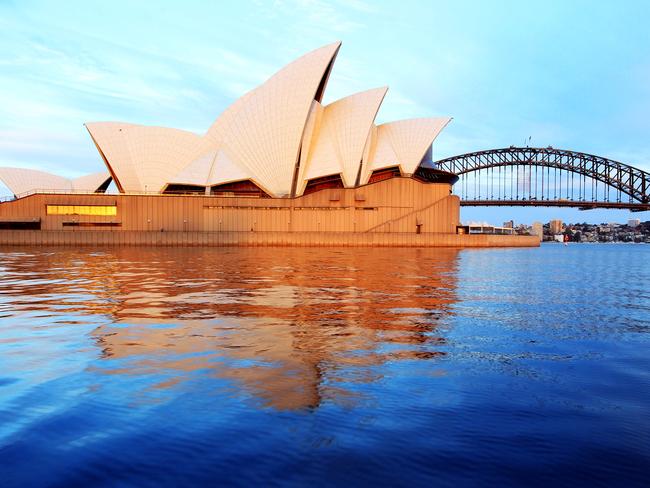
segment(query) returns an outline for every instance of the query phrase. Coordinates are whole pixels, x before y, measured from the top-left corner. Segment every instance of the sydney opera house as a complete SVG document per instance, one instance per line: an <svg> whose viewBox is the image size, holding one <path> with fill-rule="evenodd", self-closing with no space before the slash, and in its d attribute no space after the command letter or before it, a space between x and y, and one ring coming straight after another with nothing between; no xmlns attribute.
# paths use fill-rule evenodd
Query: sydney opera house
<svg viewBox="0 0 650 488"><path fill-rule="evenodd" d="M459 233L459 199L451 191L457 176L436 170L431 159L432 143L451 119L447 117L419 118L378 124L374 122L388 87L373 88L323 105L323 98L341 43L337 42L305 54L232 103L202 135L178 129L117 122L91 122L84 124L108 171L70 179L38 171L14 168L0 168L0 178L15 197L0 204L0 243L23 244L224 245L400 245L445 246L534 245L514 236L470 236ZM112 181L118 192L106 193Z"/></svg>

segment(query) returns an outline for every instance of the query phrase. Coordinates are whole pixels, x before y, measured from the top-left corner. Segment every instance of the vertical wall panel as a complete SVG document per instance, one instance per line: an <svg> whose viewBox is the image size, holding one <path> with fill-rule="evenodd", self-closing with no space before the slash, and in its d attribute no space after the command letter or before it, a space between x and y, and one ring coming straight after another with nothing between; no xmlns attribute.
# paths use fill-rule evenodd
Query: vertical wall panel
<svg viewBox="0 0 650 488"><path fill-rule="evenodd" d="M148 243L170 245L224 244L230 245L393 245L400 243L407 245L468 242L472 245L486 245L493 241L467 237L460 240L454 234L459 221L460 205L458 197L449 194L449 185L424 183L408 178L393 178L354 189L329 189L293 199L231 198L213 196L36 194L16 200L0 203L0 220L24 220L41 219L43 231L0 231L0 242L15 242L27 244L108 245L142 245ZM117 205L117 216L85 215L46 215L47 204L72 205ZM122 222L122 227L104 227L62 226L63 222L71 221L94 223ZM422 234L416 236L416 222L422 223ZM524 241L497 239L497 243ZM444 239L427 234L448 234ZM357 193L364 198L354 198Z"/></svg>

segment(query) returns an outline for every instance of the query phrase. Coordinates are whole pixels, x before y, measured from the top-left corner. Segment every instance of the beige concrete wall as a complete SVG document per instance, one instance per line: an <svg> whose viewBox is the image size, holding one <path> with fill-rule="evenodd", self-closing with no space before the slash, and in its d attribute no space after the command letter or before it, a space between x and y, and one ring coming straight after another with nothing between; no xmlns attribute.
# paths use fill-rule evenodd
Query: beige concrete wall
<svg viewBox="0 0 650 488"><path fill-rule="evenodd" d="M539 247L539 241L536 236L479 235L392 233L303 232L189 232L95 231L69 232L71 231L0 230L0 246L127 246L252 246L266 247L275 246L318 247L338 246L351 247L460 247L484 248L491 247Z"/></svg>
<svg viewBox="0 0 650 488"><path fill-rule="evenodd" d="M449 194L450 185L425 183L409 178L393 178L354 189L329 189L292 199L248 198L234 198L206 196L67 194L39 194L0 204L0 221L28 221L41 219L41 231L0 230L0 245L162 245L169 246L196 245L220 246L224 245L283 246L436 246L459 247L522 246L539 245L539 239L515 236L456 235L460 209L458 197ZM51 204L70 205L117 205L117 216L46 215L46 206ZM91 227L63 226L65 222L102 223L120 223L118 227Z"/></svg>
<svg viewBox="0 0 650 488"><path fill-rule="evenodd" d="M86 232L97 229L90 227L63 227L64 222L117 222L120 227L102 228L106 232L129 231L222 231L365 232L415 232L418 224L422 233L454 233L459 221L459 202L457 197L449 194L450 185L425 183L409 178L394 178L353 189L328 189L293 199L247 198L233 198L208 196L67 194L36 194L17 200L0 204L0 220L41 220L43 230L60 230ZM117 216L109 217L74 215L58 216L46 215L45 209L47 204L84 205L117 205Z"/></svg>

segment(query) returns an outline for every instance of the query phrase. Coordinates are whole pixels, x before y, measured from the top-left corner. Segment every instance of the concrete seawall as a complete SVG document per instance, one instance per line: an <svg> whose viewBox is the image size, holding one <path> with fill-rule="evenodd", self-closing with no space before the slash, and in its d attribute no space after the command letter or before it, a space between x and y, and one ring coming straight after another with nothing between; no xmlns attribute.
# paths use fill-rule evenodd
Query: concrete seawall
<svg viewBox="0 0 650 488"><path fill-rule="evenodd" d="M276 232L272 231L250 232L226 232L172 231L166 232L150 231L36 230L0 230L0 245L21 246L260 246L285 246L308 247L343 246L352 247L468 247L477 248L500 247L538 247L540 243L536 236L489 235L484 234L466 235L439 233L374 233L324 232Z"/></svg>

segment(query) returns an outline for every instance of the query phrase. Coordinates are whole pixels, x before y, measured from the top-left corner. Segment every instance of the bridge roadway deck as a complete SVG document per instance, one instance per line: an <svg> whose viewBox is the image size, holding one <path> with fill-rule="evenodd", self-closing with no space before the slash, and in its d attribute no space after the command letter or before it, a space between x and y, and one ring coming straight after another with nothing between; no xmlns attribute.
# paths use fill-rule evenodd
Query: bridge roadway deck
<svg viewBox="0 0 650 488"><path fill-rule="evenodd" d="M463 206L525 206L548 207L575 207L581 210L602 209L626 209L635 212L650 211L650 204L623 202L608 202L588 201L566 200L527 200L522 199L518 200L480 199L474 200L461 200L460 205Z"/></svg>

